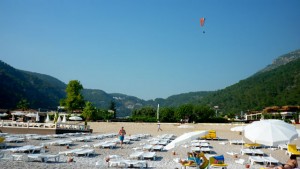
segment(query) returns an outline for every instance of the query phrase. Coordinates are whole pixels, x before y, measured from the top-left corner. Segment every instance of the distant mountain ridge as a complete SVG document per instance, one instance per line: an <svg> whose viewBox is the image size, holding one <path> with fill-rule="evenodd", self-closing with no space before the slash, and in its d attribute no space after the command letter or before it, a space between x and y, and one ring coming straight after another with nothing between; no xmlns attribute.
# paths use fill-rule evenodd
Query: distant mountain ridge
<svg viewBox="0 0 300 169"><path fill-rule="evenodd" d="M298 50L296 50L287 54L281 56L274 60L272 64L269 65L265 68L258 72L264 72L269 71L278 67L286 64L292 61L296 60L300 58L300 49Z"/></svg>
<svg viewBox="0 0 300 169"><path fill-rule="evenodd" d="M111 101L116 102L117 116L129 116L132 110L146 106L156 107L158 103L163 107L176 107L180 105L189 103L210 105L212 107L218 105L221 111L228 112L237 112L257 109L261 109L265 106L286 104L294 105L296 104L300 105L300 50L297 50L281 56L274 60L272 64L263 69L257 73L237 83L217 91L205 91L184 93L171 96L165 99L159 98L147 101L136 97L118 93L106 93L105 91L97 89L84 89L82 93L85 99L92 102L98 108L108 109ZM0 108L6 108L11 109L15 108L18 101L23 98L27 99L30 102L31 108L43 108L55 110L59 104L59 100L65 97L65 92L66 84L56 78L47 75L31 72L16 69L5 63L0 60Z"/></svg>

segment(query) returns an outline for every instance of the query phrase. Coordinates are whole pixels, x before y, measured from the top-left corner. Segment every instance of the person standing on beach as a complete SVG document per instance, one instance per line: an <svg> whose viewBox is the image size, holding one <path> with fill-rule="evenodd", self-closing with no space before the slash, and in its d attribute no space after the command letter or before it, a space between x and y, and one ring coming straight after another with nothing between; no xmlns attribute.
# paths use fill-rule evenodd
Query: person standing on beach
<svg viewBox="0 0 300 169"><path fill-rule="evenodd" d="M160 126L160 122L159 120L157 124L158 128L158 131L162 131L161 127Z"/></svg>
<svg viewBox="0 0 300 169"><path fill-rule="evenodd" d="M121 147L122 148L123 143L125 135L126 135L126 130L125 132L124 127L121 127L121 128L119 132L119 136Z"/></svg>

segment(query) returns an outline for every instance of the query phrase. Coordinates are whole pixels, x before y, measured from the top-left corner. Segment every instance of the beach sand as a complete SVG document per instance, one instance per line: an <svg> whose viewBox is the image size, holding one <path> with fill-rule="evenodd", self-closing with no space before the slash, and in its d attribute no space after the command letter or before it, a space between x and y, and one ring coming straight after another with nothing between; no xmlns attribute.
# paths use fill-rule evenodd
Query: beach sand
<svg viewBox="0 0 300 169"><path fill-rule="evenodd" d="M218 137L222 140L208 140L212 149L211 155L225 155L225 161L228 165L227 169L238 169L245 168L245 166L240 164L235 163L235 160L242 158L248 161L249 155L241 155L239 152L243 145L230 145L227 141L235 139L244 139L246 143L250 142L237 132L230 131L230 128L237 126L239 124L205 124L207 123L195 124L161 123L161 127L163 131L157 131L157 123L139 123L105 122L89 122L89 124L93 130L93 134L98 134L117 133L122 126L126 130L127 136L137 134L149 134L152 136L147 139L142 139L139 141L134 141L130 144L125 144L121 150L120 145L113 149L105 149L95 148L96 152L94 156L88 157L74 157L75 162L67 163L67 157L62 155L59 162L44 163L36 161L36 162L13 161L9 160L0 160L0 169L11 168L38 168L36 169L65 168L79 168L108 168L105 158L109 155L119 155L127 159L128 159L129 155L134 152L134 148L139 147L143 144L147 144L149 139L165 134L174 134L175 136L179 136L184 133L193 131L204 130L216 130ZM157 156L156 160L147 160L148 166L150 168L164 168L168 169L181 168L180 164L173 160L177 158L186 159L186 154L190 151L190 147L186 146L178 146L171 150L167 151L156 152ZM285 150L273 150L265 148L260 149L267 155L271 155L282 163L285 163L288 159L288 155L285 154ZM26 142L20 143L8 143L9 146L38 145L49 140L44 141L36 140L27 140ZM77 148L87 144L92 145L101 141L112 139L113 138L107 138L102 140L93 140L90 142L75 142L75 144L69 147L72 149ZM61 151L67 150L67 146L48 146L47 153L55 154ZM265 165L257 163L251 166L252 169L259 169ZM239 153L237 158L227 154L226 152L234 152ZM300 145L300 138L291 142ZM99 166L96 166L96 162L98 162ZM219 143L227 143L224 145ZM174 150L175 155L172 154Z"/></svg>

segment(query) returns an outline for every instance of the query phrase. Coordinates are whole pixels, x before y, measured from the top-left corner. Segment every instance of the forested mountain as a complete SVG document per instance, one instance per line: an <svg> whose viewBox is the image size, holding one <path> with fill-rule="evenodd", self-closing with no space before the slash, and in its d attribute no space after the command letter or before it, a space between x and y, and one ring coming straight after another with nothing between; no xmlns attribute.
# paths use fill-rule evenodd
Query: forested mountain
<svg viewBox="0 0 300 169"><path fill-rule="evenodd" d="M64 96L65 85L54 78L50 76L18 70L1 61L0 62L0 108L5 108L9 109L12 108L16 108L17 103L22 99L26 99L30 104L31 108L39 108L56 109L58 104L58 100Z"/></svg>
<svg viewBox="0 0 300 169"><path fill-rule="evenodd" d="M152 100L145 101L136 97L123 94L114 93L110 94L98 89L84 89L82 92L85 100L91 101L97 108L108 109L111 102L115 101L117 112L117 116L127 116L131 114L132 110L147 106L156 107L158 103L162 107L176 107L186 103L199 104L214 106L219 106L220 112L231 113L238 113L241 111L256 110L260 110L267 106L271 106L275 105L279 106L288 105L300 105L300 49L279 57L270 65L252 76L224 89L216 91L194 92L179 94L171 96L166 99L159 98ZM42 108L55 110L59 104L59 100L65 97L65 92L66 84L55 78L50 76L16 69L1 61L0 62L0 108L11 109L16 108L17 103L22 99L26 99L30 104L30 108Z"/></svg>
<svg viewBox="0 0 300 169"><path fill-rule="evenodd" d="M285 55L284 55L275 60L272 65L270 65L266 68L250 77L237 83L222 90L217 91L209 95L203 99L199 101L202 104L208 104L212 106L218 105L221 111L228 113L236 113L254 110L261 110L266 107L277 105L275 106L294 105L300 105L300 50L298 50Z"/></svg>

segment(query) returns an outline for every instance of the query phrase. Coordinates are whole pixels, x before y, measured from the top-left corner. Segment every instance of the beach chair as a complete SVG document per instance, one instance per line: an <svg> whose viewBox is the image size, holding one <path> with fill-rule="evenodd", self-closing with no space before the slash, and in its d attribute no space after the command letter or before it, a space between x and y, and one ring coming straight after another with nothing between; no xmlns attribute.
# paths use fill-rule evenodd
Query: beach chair
<svg viewBox="0 0 300 169"><path fill-rule="evenodd" d="M95 152L95 150L93 149L84 149L80 151L76 151L74 154L77 156L84 155L82 156L88 157L91 155L89 154L94 154Z"/></svg>
<svg viewBox="0 0 300 169"><path fill-rule="evenodd" d="M6 146L5 140L5 137L0 137L0 148L6 148L7 144Z"/></svg>
<svg viewBox="0 0 300 169"><path fill-rule="evenodd" d="M206 135L199 138L204 139L208 139L215 140L219 140L218 136L217 138L216 130L209 130L209 133Z"/></svg>
<svg viewBox="0 0 300 169"><path fill-rule="evenodd" d="M262 157L264 161L265 164L266 162L267 166L269 164L270 166L273 162L273 164L277 164L280 162L278 160L271 156L264 156Z"/></svg>
<svg viewBox="0 0 300 169"><path fill-rule="evenodd" d="M3 160L12 160L13 156L12 158L12 154L6 151L0 151L0 161Z"/></svg>
<svg viewBox="0 0 300 169"><path fill-rule="evenodd" d="M252 166L254 163L263 163L266 161L260 156L249 156L249 160Z"/></svg>
<svg viewBox="0 0 300 169"><path fill-rule="evenodd" d="M143 150L151 151L153 147L153 145L147 144L143 146L142 149Z"/></svg>
<svg viewBox="0 0 300 169"><path fill-rule="evenodd" d="M144 152L142 155L142 159L151 159L155 161L156 159L156 153L154 152Z"/></svg>
<svg viewBox="0 0 300 169"><path fill-rule="evenodd" d="M124 163L126 168L129 167L133 168L134 167L143 168L147 168L148 166L147 161L141 160L125 160L120 163Z"/></svg>
<svg viewBox="0 0 300 169"><path fill-rule="evenodd" d="M262 144L252 143L245 143L244 146L248 148L251 148L255 149L262 146L260 145Z"/></svg>
<svg viewBox="0 0 300 169"><path fill-rule="evenodd" d="M153 151L162 151L164 147L163 145L154 145L152 148Z"/></svg>
<svg viewBox="0 0 300 169"><path fill-rule="evenodd" d="M288 144L287 147L287 153L289 156L293 155L300 156L300 151L297 150L297 148L296 144Z"/></svg>
<svg viewBox="0 0 300 169"><path fill-rule="evenodd" d="M142 159L143 157L144 152L139 151L135 151L137 152L132 152L134 153L130 154L129 158L132 159Z"/></svg>
<svg viewBox="0 0 300 169"><path fill-rule="evenodd" d="M215 156L209 157L209 168L217 168L226 169L228 165L228 164L225 163L225 160L223 155L218 155L220 156Z"/></svg>

